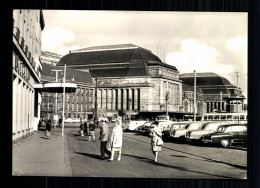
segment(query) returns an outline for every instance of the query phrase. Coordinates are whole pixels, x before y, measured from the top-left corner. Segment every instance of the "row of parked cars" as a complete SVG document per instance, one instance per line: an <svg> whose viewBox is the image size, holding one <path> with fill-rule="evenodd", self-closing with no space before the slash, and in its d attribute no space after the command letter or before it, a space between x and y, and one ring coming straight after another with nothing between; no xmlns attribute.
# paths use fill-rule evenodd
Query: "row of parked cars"
<svg viewBox="0 0 260 188"><path fill-rule="evenodd" d="M202 121L176 122L164 120L159 122L158 127L161 128L163 135L163 140L184 141L190 143L208 143L221 145L224 147L237 146L241 146L246 147L247 143L247 124L233 124L228 121ZM151 129L154 127L153 122L139 121L129 123L131 124L125 130L137 132L144 135L149 135Z"/></svg>

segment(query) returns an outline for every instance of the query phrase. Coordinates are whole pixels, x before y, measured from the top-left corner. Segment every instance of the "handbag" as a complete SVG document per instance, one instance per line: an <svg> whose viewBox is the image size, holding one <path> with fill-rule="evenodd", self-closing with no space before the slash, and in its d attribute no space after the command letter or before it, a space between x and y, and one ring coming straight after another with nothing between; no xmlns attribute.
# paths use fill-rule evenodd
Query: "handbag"
<svg viewBox="0 0 260 188"><path fill-rule="evenodd" d="M162 146L163 144L163 140L159 137L157 140L156 146L157 145L158 146Z"/></svg>

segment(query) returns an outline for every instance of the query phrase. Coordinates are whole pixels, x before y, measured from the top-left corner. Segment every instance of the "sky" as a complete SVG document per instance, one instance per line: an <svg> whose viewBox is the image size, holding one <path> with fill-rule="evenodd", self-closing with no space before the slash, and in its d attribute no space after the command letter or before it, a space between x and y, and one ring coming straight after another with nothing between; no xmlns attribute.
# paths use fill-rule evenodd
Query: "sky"
<svg viewBox="0 0 260 188"><path fill-rule="evenodd" d="M45 23L45 27L42 33L42 50L64 55L68 54L70 50L74 50L94 46L121 44L133 44L150 50L164 62L176 67L180 73L203 72L213 72L228 79L232 83L240 87L247 99L247 64L248 14L240 12L181 12L123 11L100 11L66 10L43 10L43 14Z"/></svg>

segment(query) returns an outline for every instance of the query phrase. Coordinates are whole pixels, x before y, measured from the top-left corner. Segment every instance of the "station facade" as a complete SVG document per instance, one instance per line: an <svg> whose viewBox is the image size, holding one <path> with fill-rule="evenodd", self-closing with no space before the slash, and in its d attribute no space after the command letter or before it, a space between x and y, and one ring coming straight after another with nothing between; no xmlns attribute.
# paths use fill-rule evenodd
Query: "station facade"
<svg viewBox="0 0 260 188"><path fill-rule="evenodd" d="M125 114L127 118L131 117L140 118L154 118L158 115L168 113L173 116L182 114L182 82L179 78L179 73L176 67L164 63L150 51L146 49L130 44L124 44L122 45L115 45L92 47L73 51L67 55L63 56L57 65L61 67L65 65L69 68L85 72L89 72L93 78L97 79L97 99L99 115L100 117L104 116L110 119L117 117L119 111Z"/></svg>

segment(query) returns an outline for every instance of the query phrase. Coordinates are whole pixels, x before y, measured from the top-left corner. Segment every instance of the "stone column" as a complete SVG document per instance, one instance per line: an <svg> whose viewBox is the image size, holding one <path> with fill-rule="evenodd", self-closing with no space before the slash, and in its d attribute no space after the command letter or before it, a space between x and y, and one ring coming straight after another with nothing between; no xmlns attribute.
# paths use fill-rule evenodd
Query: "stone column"
<svg viewBox="0 0 260 188"><path fill-rule="evenodd" d="M116 93L115 89L112 89L112 99L111 104L112 102L111 107L112 105L112 110L116 110Z"/></svg>
<svg viewBox="0 0 260 188"><path fill-rule="evenodd" d="M35 92L32 88L31 97L32 102L31 107L31 114L32 112L31 120L31 125L33 129L34 126L34 109L35 95L34 97Z"/></svg>
<svg viewBox="0 0 260 188"><path fill-rule="evenodd" d="M97 101L98 109L101 109L101 95L102 97L101 93L102 93L101 89L98 89L97 92Z"/></svg>
<svg viewBox="0 0 260 188"><path fill-rule="evenodd" d="M103 92L104 90L104 96L103 94L104 98L104 103L103 101L104 106L103 109L107 110L107 106L108 96L108 89L104 89Z"/></svg>
<svg viewBox="0 0 260 188"><path fill-rule="evenodd" d="M126 89L121 90L123 91L123 110L126 111L127 109L127 98Z"/></svg>
<svg viewBox="0 0 260 188"><path fill-rule="evenodd" d="M12 121L13 125L12 127L13 131L12 129L13 132L11 132L17 134L17 102L18 94L17 96L18 92L17 94L18 86L18 79L15 75L15 78L13 80L13 102L12 109L13 107L12 114L13 112L12 117ZM15 141L16 137L16 135L13 136L13 141Z"/></svg>
<svg viewBox="0 0 260 188"><path fill-rule="evenodd" d="M121 98L122 92L121 94L121 89L118 89L118 110L122 110L121 105Z"/></svg>
<svg viewBox="0 0 260 188"><path fill-rule="evenodd" d="M131 102L129 104L129 110L132 110L132 89L130 87L129 92L129 99L131 99Z"/></svg>
<svg viewBox="0 0 260 188"><path fill-rule="evenodd" d="M138 92L136 88L134 90L134 108L137 109L138 109Z"/></svg>
<svg viewBox="0 0 260 188"><path fill-rule="evenodd" d="M109 111L113 110L111 109L112 105L111 103L112 99L112 92L111 94L112 90L111 89L107 89L107 110Z"/></svg>

